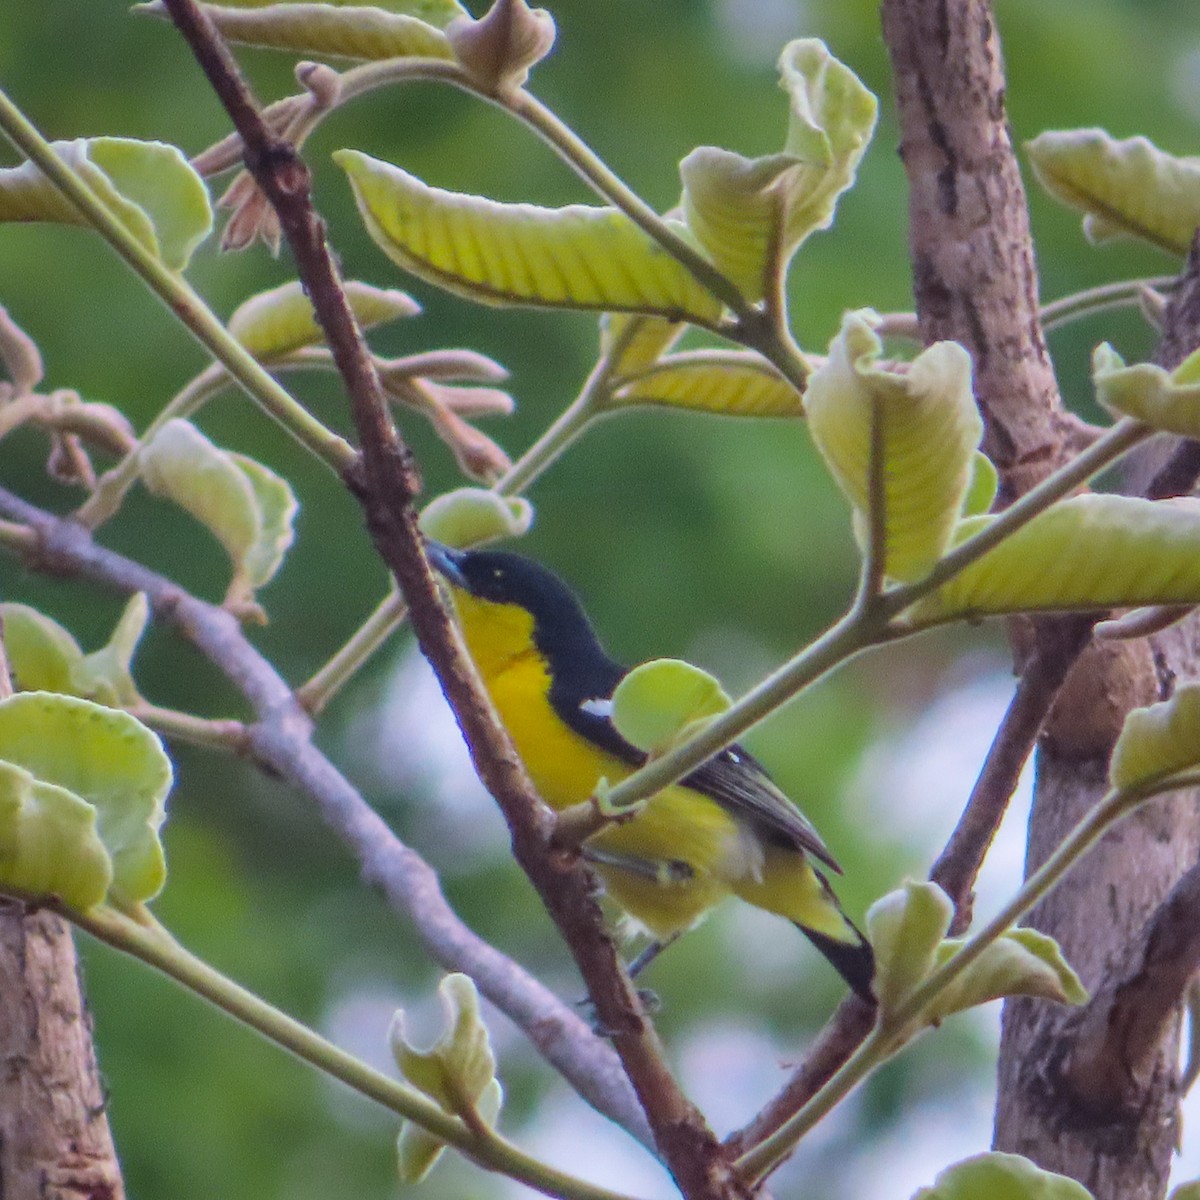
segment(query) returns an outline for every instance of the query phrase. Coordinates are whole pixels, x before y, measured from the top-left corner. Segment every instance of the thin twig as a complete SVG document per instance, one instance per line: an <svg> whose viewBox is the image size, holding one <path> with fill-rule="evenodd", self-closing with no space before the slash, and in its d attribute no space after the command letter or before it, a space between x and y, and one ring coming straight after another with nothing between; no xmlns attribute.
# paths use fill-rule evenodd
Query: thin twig
<svg viewBox="0 0 1200 1200"><path fill-rule="evenodd" d="M688 1200L723 1200L742 1191L724 1161L718 1141L674 1081L653 1028L607 934L589 874L578 862L568 867L549 849L550 815L538 799L467 658L426 559L413 502L420 485L411 456L395 430L376 370L346 299L321 223L311 203L308 170L291 147L272 136L215 25L193 0L166 0L166 5L243 139L248 167L277 212L303 282L345 382L362 449L361 469L346 472L347 482L362 505L375 546L395 576L410 610L413 627L465 734L478 773L499 804L512 832L514 853L556 921L586 981L600 1021L613 1033L613 1043L643 1106L664 1159Z"/></svg>
<svg viewBox="0 0 1200 1200"><path fill-rule="evenodd" d="M434 870L412 849L405 845L311 741L311 721L271 664L249 643L236 619L224 610L195 598L170 580L96 543L78 523L49 514L0 489L0 513L20 523L29 536L13 548L32 569L83 579L126 595L145 592L155 619L174 627L216 666L247 700L258 720L247 729L249 758L306 796L359 863L364 881L380 890L393 909L408 918L430 957L446 970L461 971L472 977L482 993L515 1023L543 1055L588 1102L646 1143L651 1136L613 1051L576 1014L523 969L470 930L447 903Z"/></svg>

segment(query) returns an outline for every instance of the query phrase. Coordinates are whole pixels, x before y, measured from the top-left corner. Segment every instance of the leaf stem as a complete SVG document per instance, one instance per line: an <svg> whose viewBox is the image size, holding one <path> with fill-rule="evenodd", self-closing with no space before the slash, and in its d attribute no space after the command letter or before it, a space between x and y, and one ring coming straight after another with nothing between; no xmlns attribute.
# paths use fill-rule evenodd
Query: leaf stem
<svg viewBox="0 0 1200 1200"><path fill-rule="evenodd" d="M875 609L864 611L853 610L804 650L759 683L691 739L648 763L611 789L604 799L610 809L627 808L676 782L822 676L883 639L886 634L886 617Z"/></svg>
<svg viewBox="0 0 1200 1200"><path fill-rule="evenodd" d="M228 331L181 275L169 270L155 254L145 248L97 197L88 185L71 169L0 88L0 129L44 174L93 229L97 231L257 403L303 445L339 475L354 463L358 455L351 445L320 423L264 370Z"/></svg>
<svg viewBox="0 0 1200 1200"><path fill-rule="evenodd" d="M1075 320L1116 308L1137 306L1142 290L1169 291L1179 284L1177 276L1127 280L1104 285L1074 293L1042 306L1039 313L1043 329L1047 331L1066 325Z"/></svg>
<svg viewBox="0 0 1200 1200"><path fill-rule="evenodd" d="M763 1178L791 1153L800 1140L875 1067L890 1057L922 1031L927 1023L922 1017L939 995L951 984L991 945L1039 901L1107 830L1151 797L1187 785L1188 777L1182 775L1128 791L1112 790L1085 816L1047 860L992 920L966 941L956 955L936 969L891 1011L881 1011L876 1029L818 1093L768 1137L736 1161L735 1166L749 1184Z"/></svg>
<svg viewBox="0 0 1200 1200"><path fill-rule="evenodd" d="M312 715L317 715L400 625L407 615L407 608L399 592L393 589L339 650L304 684L296 692L297 701Z"/></svg>
<svg viewBox="0 0 1200 1200"><path fill-rule="evenodd" d="M503 1173L547 1195L570 1200L629 1200L621 1194L592 1185L557 1170L529 1156L493 1131L488 1139L480 1139L460 1120L408 1085L384 1076L224 975L182 947L162 926L143 912L140 920L104 906L83 913L57 906L61 914L102 942L159 970L226 1013L309 1064L338 1079L377 1104L417 1124L456 1148L486 1169Z"/></svg>
<svg viewBox="0 0 1200 1200"><path fill-rule="evenodd" d="M238 753L245 752L249 743L249 731L243 722L230 719L209 719L143 701L126 707L126 712L164 736L199 746Z"/></svg>
<svg viewBox="0 0 1200 1200"><path fill-rule="evenodd" d="M897 615L920 599L934 591L1070 492L1116 460L1154 432L1149 426L1126 417L1109 429L1076 457L1026 493L996 516L986 527L945 555L924 579L891 589L880 598L881 603L891 615Z"/></svg>

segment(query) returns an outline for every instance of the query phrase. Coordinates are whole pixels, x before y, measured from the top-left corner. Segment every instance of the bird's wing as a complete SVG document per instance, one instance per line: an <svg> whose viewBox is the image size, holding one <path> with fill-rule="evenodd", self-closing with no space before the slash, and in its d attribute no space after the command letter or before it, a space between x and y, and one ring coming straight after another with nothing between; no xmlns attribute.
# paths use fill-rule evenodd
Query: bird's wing
<svg viewBox="0 0 1200 1200"><path fill-rule="evenodd" d="M740 745L734 744L707 761L680 782L705 794L732 814L746 819L771 841L781 842L808 852L840 875L842 870L813 826L786 795L771 779L761 764Z"/></svg>
<svg viewBox="0 0 1200 1200"><path fill-rule="evenodd" d="M707 796L736 818L745 819L769 840L808 852L840 875L841 868L815 829L794 804L773 782L761 764L740 745L735 744L711 758L684 778L681 783ZM580 734L619 759L635 767L643 765L647 756L623 738L611 721L611 700L596 696L568 706L561 702L556 706L566 722Z"/></svg>

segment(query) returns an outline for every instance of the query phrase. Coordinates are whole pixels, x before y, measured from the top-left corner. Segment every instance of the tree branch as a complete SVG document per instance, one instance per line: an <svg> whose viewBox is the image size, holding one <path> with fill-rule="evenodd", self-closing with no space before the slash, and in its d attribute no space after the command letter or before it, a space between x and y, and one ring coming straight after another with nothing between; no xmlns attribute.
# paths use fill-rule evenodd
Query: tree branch
<svg viewBox="0 0 1200 1200"><path fill-rule="evenodd" d="M408 451L395 430L376 371L348 303L310 195L308 170L290 145L280 142L269 130L219 33L194 0L165 0L168 9L241 135L248 168L276 211L306 289L343 378L362 447L361 470L348 471L346 480L362 506L375 548L392 571L410 609L413 627L463 730L480 778L499 804L511 831L514 853L560 929L584 977L601 1024L612 1033L613 1044L644 1109L665 1162L689 1200L745 1194L698 1110L684 1097L667 1066L658 1038L605 930L592 879L577 857L568 863L550 850L552 817L535 793L467 658L427 562L413 504L420 483Z"/></svg>
<svg viewBox="0 0 1200 1200"><path fill-rule="evenodd" d="M224 610L197 599L170 580L129 559L96 544L89 532L75 522L49 514L0 489L0 513L33 529L37 547L23 557L31 569L85 580L125 594L145 592L155 619L175 628L229 679L254 710L258 721L247 728L247 753L250 759L312 800L324 820L359 862L364 881L380 890L392 908L409 919L430 956L445 969L465 972L475 981L481 992L516 1024L543 1055L589 1103L645 1142L650 1134L613 1051L543 985L465 926L447 903L434 870L412 849L404 844L310 740L312 722L282 678L245 637L238 622Z"/></svg>

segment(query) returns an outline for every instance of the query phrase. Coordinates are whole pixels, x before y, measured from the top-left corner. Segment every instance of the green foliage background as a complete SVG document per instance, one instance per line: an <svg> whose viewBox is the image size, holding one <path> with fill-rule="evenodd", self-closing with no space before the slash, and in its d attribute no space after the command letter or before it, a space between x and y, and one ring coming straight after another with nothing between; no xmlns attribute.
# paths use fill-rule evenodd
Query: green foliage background
<svg viewBox="0 0 1200 1200"><path fill-rule="evenodd" d="M735 692L830 621L851 593L855 566L845 510L799 426L647 413L610 420L587 434L531 492L539 518L524 547L575 582L614 654L629 662L672 653L715 667ZM804 346L822 351L845 307L908 308L905 189L876 4L861 0L557 0L558 50L534 75L534 89L660 210L678 199L677 160L701 142L759 155L779 147L786 119L772 64L788 37L818 35L882 97L881 129L833 230L806 245L791 275L796 331ZM131 1196L185 1199L388 1195L392 1190L391 1125L143 969L87 945L87 985ZM292 1013L343 1036L382 1063L388 1011L431 995L436 976L403 923L357 882L354 866L308 805L239 764L184 749L167 837L173 875L157 911L187 944ZM1000 0L1012 121L1019 140L1048 127L1101 124L1120 136L1142 131L1177 154L1193 151L1200 108L1200 16L1182 0ZM193 154L226 132L225 118L174 31L112 3L11 5L0 29L0 80L51 137L107 133L174 141ZM73 230L6 227L0 237L0 300L43 347L49 382L121 406L140 427L204 361L200 351L93 236ZM907 723L978 636L947 635L855 665L774 720L752 743L815 821L847 870L841 892L855 915L907 873L923 873L937 847L907 845L903 825L848 794L860 756L875 732ZM350 276L408 287L366 238L329 151L347 144L399 163L433 184L549 204L589 199L581 185L543 146L495 112L456 93L424 87L372 96L338 115L309 144L317 196ZM264 599L272 623L255 640L299 684L355 629L385 587L352 500L243 399L230 393L206 410L200 423L214 439L260 457L293 480L303 500L298 545ZM467 820L496 834L484 851L415 796L376 777L347 731L357 711L379 702L400 638L323 718L320 739L405 838L446 871L446 889L471 925L572 996L580 987L535 900L504 855L498 817L483 804ZM672 1047L721 1022L765 1031L793 1058L837 1000L838 981L783 923L754 924L769 970L723 913L663 959L650 980L665 1002L661 1023ZM584 316L476 309L412 282L426 314L385 330L374 342L385 353L468 344L510 367L517 415L487 427L515 456L574 394L595 351L595 320ZM833 1196L853 1139L887 1133L911 1102L954 1095L988 1060L971 1030L955 1025L876 1080L853 1120L800 1156L811 1196ZM180 513L138 494L103 538L215 599L224 584L222 553ZM1169 272L1172 264L1137 246L1087 250L1074 217L1032 197L1046 299L1120 276ZM196 653L153 631L140 657L142 691L156 701L218 715L238 710L236 700ZM46 608L92 649L116 620L118 600L0 563L0 593ZM1076 409L1091 416L1085 370L1091 344L1107 336L1133 361L1151 341L1133 316L1079 326L1052 343L1064 388ZM260 250L229 258L203 250L189 275L221 313L291 273ZM511 1132L534 1120L550 1077L497 1020ZM4 485L59 510L76 502L44 478L40 440L20 433L0 447ZM403 418L434 494L456 483L450 456L415 419ZM429 1197L496 1195L498 1182L453 1164L425 1185ZM265 100L293 90L285 57L250 51L242 56ZM304 380L302 393L329 424L346 428L345 407L332 384Z"/></svg>

